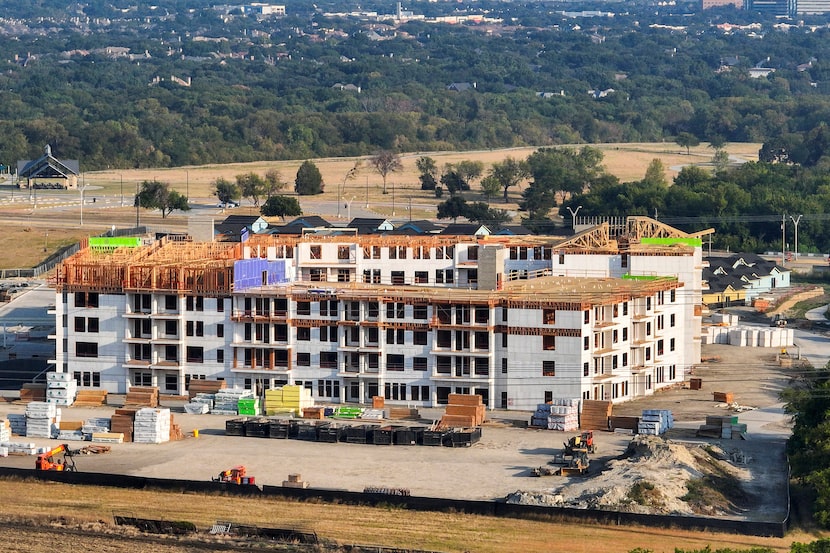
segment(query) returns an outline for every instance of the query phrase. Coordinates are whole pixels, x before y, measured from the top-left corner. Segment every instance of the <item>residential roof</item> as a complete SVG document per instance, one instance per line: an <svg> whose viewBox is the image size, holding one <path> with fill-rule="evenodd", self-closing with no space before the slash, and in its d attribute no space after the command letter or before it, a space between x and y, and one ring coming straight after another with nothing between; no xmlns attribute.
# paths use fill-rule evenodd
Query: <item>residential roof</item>
<svg viewBox="0 0 830 553"><path fill-rule="evenodd" d="M328 228L334 226L330 222L319 216L313 215L307 216L299 217L289 222L283 226L301 226L307 228Z"/></svg>
<svg viewBox="0 0 830 553"><path fill-rule="evenodd" d="M367 234L376 233L383 226L389 226L389 230L393 230L394 228L388 220L380 218L353 218L346 227L356 229L359 234Z"/></svg>
<svg viewBox="0 0 830 553"><path fill-rule="evenodd" d="M261 217L256 215L230 215L223 220L221 224L237 225L240 224L245 226L249 226L259 222L267 224L267 221Z"/></svg>
<svg viewBox="0 0 830 553"><path fill-rule="evenodd" d="M453 223L446 226L446 228L439 234L448 235L466 235L470 236L477 235L487 235L492 234L488 227L475 223Z"/></svg>
<svg viewBox="0 0 830 553"><path fill-rule="evenodd" d="M414 221L409 221L398 226L393 233L398 234L428 234L437 233L443 230L444 226L428 220L418 220Z"/></svg>

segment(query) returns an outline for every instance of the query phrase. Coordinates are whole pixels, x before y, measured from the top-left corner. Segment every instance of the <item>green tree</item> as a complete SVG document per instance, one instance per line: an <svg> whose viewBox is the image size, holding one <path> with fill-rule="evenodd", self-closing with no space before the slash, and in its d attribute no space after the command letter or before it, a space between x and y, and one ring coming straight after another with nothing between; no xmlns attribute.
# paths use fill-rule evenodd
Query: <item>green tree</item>
<svg viewBox="0 0 830 553"><path fill-rule="evenodd" d="M254 172L244 173L236 176L236 182L243 198L248 198L253 203L254 207L259 207L260 199L266 192L267 185L265 180Z"/></svg>
<svg viewBox="0 0 830 553"><path fill-rule="evenodd" d="M324 189L324 185L321 173L315 164L311 160L307 160L302 163L297 172L295 180L295 192L300 195L311 195L322 194Z"/></svg>
<svg viewBox="0 0 830 553"><path fill-rule="evenodd" d="M700 144L700 140L693 134L688 132L682 132L677 135L675 139L675 143L687 150L687 155L690 155L690 148L698 146Z"/></svg>
<svg viewBox="0 0 830 553"><path fill-rule="evenodd" d="M236 201L240 198L240 190L237 184L222 177L218 177L211 184L213 190L212 194L217 197L220 203L225 204Z"/></svg>
<svg viewBox="0 0 830 553"><path fill-rule="evenodd" d="M491 208L484 202L467 203L463 211L463 216L470 221L486 225L492 230L501 227L502 224L510 220L510 217L506 210Z"/></svg>
<svg viewBox="0 0 830 553"><path fill-rule="evenodd" d="M529 169L527 162L523 160L517 160L511 157L507 157L503 161L493 163L490 172L490 176L494 178L499 184L501 189L503 189L503 201L508 202L508 189L518 184L530 176Z"/></svg>
<svg viewBox="0 0 830 553"><path fill-rule="evenodd" d="M655 158L650 163L647 169L643 180L651 185L662 187L666 187L668 183L665 174L665 168L661 160Z"/></svg>
<svg viewBox="0 0 830 553"><path fill-rule="evenodd" d="M453 165L456 172L461 179L464 185L463 190L471 190L471 185L473 180L477 179L482 175L484 168L483 162L475 160L463 160Z"/></svg>
<svg viewBox="0 0 830 553"><path fill-rule="evenodd" d="M467 205L466 201L460 196L451 196L449 199L437 205L437 217L440 219L446 219L451 218L455 222L458 218L466 215Z"/></svg>
<svg viewBox="0 0 830 553"><path fill-rule="evenodd" d="M284 220L286 216L298 216L302 215L302 209L297 199L292 197L276 195L268 198L260 210L261 215L270 217L279 216Z"/></svg>
<svg viewBox="0 0 830 553"><path fill-rule="evenodd" d="M480 184L482 192L489 202L491 198L498 194L502 187L500 183L496 177L491 174L486 176L482 179Z"/></svg>
<svg viewBox="0 0 830 553"><path fill-rule="evenodd" d="M426 156L421 156L416 161L416 167L419 172L419 182L420 180L422 190L435 190L437 183L436 177L437 173L437 164L433 158Z"/></svg>
<svg viewBox="0 0 830 553"><path fill-rule="evenodd" d="M396 172L402 170L403 166L400 157L397 153L387 150L381 150L369 158L369 163L376 172L381 175L383 182L382 194L387 194L387 178L390 173Z"/></svg>
<svg viewBox="0 0 830 553"><path fill-rule="evenodd" d="M287 183L278 169L273 168L266 171L264 179L265 184L264 191L266 198L270 198L277 194L280 191L284 189Z"/></svg>
<svg viewBox="0 0 830 553"><path fill-rule="evenodd" d="M530 155L527 160L528 167L532 180L530 185L523 193L523 200L519 206L530 213L531 219L545 218L550 209L557 205L557 195L563 200L570 195L582 193L590 188L592 182L604 174L604 170L601 165L602 153L598 149L586 146L578 150L567 148L542 148Z"/></svg>
<svg viewBox="0 0 830 553"><path fill-rule="evenodd" d="M727 151L722 148L718 148L715 152L712 159L715 174L719 174L725 172L729 165L729 155Z"/></svg>
<svg viewBox="0 0 830 553"><path fill-rule="evenodd" d="M448 164L445 169L440 179L440 183L445 187L452 197L453 195L465 189L465 182L461 175L455 170L453 166Z"/></svg>
<svg viewBox="0 0 830 553"><path fill-rule="evenodd" d="M150 181L145 180L141 184L140 192L135 197L134 205L146 209L160 209L163 219L174 210L187 211L191 209L184 195L170 188L169 184L154 180Z"/></svg>

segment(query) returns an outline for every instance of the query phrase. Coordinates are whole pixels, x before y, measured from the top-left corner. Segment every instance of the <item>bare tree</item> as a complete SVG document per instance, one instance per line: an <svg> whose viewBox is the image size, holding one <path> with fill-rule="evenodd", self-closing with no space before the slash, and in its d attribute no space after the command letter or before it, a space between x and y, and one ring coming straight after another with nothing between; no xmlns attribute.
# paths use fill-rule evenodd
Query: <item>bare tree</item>
<svg viewBox="0 0 830 553"><path fill-rule="evenodd" d="M369 162L373 169L380 174L383 180L383 188L382 193L387 195L387 177L389 173L400 171L403 167L400 157L397 153L387 150L383 150L370 157Z"/></svg>

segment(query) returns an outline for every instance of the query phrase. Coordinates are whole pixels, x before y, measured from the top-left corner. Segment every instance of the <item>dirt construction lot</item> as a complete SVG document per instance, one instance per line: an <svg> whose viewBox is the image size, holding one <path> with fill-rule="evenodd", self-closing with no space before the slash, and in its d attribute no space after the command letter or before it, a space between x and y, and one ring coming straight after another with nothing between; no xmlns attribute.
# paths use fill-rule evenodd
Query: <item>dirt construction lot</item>
<svg viewBox="0 0 830 553"><path fill-rule="evenodd" d="M223 469L243 463L259 484L278 485L295 472L312 487L360 491L369 486L408 488L413 495L467 499L501 499L519 490L534 494L562 496L568 504L585 506L587 498L611 486L608 475L598 476L610 461L623 453L632 437L608 432L597 432L598 455L592 456L589 478L530 477L531 468L547 465L571 434L516 427L530 418L530 413L495 411L483 429L482 440L470 448L383 446L224 436L226 417L215 415L188 415L171 406L187 439L161 444L114 444L109 454L76 457L79 471L115 473L165 478L182 478L206 481ZM785 517L786 477L783 449L788 429L781 416L777 398L788 377L774 362L776 350L707 346L704 355L719 358L716 362L702 364L693 375L703 380L703 390L673 389L649 398L614 407L614 415L638 415L644 409L671 409L677 425L666 436L681 442L698 442L693 433L707 415L733 414L712 400L712 391L732 391L740 404L760 408L738 414L740 421L748 423L750 440L710 440L728 454L739 452L749 460L741 468L750 500L740 506L745 518L772 521ZM110 416L114 407L62 409L62 420L66 421ZM660 481L662 464L649 463L616 479ZM0 460L0 466L33 468L35 458L12 456ZM24 405L8 404L0 408L0 415L24 412ZM423 423L438 417L441 410L426 409L421 412ZM57 444L57 440L20 439L41 446Z"/></svg>

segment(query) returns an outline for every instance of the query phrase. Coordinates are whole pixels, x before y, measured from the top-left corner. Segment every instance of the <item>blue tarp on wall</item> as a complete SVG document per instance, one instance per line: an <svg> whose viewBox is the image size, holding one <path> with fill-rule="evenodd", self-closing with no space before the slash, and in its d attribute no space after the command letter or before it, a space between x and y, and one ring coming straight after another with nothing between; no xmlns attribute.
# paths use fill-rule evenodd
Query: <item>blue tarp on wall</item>
<svg viewBox="0 0 830 553"><path fill-rule="evenodd" d="M239 260L234 263L234 290L239 291L254 287L259 287L267 285L275 285L282 284L287 282L285 260L278 260L270 261L265 259L257 258L255 259Z"/></svg>

